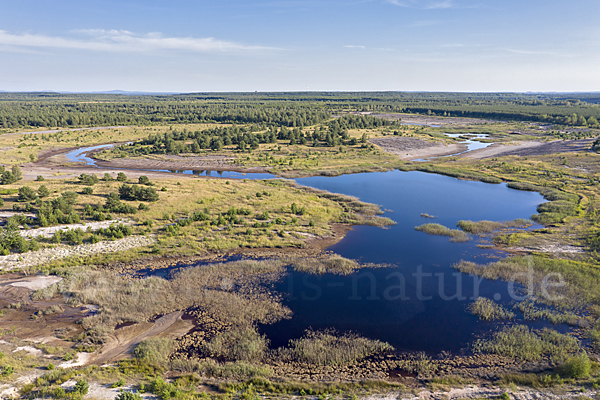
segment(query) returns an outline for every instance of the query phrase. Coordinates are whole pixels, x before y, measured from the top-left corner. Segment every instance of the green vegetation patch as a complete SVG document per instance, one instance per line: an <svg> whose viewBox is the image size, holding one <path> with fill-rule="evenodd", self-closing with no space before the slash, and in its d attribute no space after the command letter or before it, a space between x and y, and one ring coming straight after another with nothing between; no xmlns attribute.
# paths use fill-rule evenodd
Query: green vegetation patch
<svg viewBox="0 0 600 400"><path fill-rule="evenodd" d="M288 348L280 349L280 357L285 360L296 361L306 364L319 365L347 365L363 359L370 356L394 350L392 346L384 342L365 338L353 333L338 334L336 331L316 331L308 330L303 337L299 339L291 340Z"/></svg>
<svg viewBox="0 0 600 400"><path fill-rule="evenodd" d="M509 319L513 319L515 316L515 314L509 310L490 299L481 297L474 302L469 305L467 309L470 313L477 316L481 319L485 321L504 320Z"/></svg>
<svg viewBox="0 0 600 400"><path fill-rule="evenodd" d="M522 325L516 325L507 327L496 333L489 339L478 339L473 345L474 351L480 353L491 353L528 361L536 361L540 360L544 357L548 357L556 362L563 361L570 355L578 353L581 349L581 345L578 339L570 335L562 334L546 328L540 331L529 330L528 326Z"/></svg>
<svg viewBox="0 0 600 400"><path fill-rule="evenodd" d="M471 240L471 236L463 231L455 229L450 229L440 224L434 223L430 223L415 227L415 230L429 234L434 235L450 237L450 241L455 242L465 242Z"/></svg>
<svg viewBox="0 0 600 400"><path fill-rule="evenodd" d="M522 219L515 219L517 220L500 222L494 221L486 221L488 220L478 221L462 220L457 223L458 227L465 232L478 235L485 234L505 228L524 228L532 225L532 222L530 220Z"/></svg>

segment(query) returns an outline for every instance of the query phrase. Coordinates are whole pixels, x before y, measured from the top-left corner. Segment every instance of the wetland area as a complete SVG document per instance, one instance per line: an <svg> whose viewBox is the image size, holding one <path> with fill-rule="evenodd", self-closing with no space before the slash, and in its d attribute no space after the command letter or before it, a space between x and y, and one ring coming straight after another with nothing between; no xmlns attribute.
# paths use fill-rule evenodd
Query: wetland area
<svg viewBox="0 0 600 400"><path fill-rule="evenodd" d="M117 126L54 129L52 124L34 131L29 127L4 128L0 136L3 158L1 194L0 321L3 381L0 395L33 398L77 398L76 382L88 381L96 398L113 398L119 389L165 399L279 397L364 397L393 394L401 398L474 398L596 395L600 339L600 277L598 273L600 172L595 145L599 130L562 124L407 113L338 110L333 116L310 105L294 107L290 121L237 123L238 118L174 124L143 123ZM270 109L271 120L282 115Z"/></svg>

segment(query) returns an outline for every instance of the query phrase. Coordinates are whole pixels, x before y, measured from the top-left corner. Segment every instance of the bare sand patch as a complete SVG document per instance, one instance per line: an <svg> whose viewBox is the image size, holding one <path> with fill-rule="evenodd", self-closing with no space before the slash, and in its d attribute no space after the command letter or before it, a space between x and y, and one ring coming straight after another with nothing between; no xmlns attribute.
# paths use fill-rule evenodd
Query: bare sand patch
<svg viewBox="0 0 600 400"><path fill-rule="evenodd" d="M42 289L47 287L62 280L63 278L56 276L32 276L23 279L19 281L11 283L10 286L28 288L26 289L35 290Z"/></svg>
<svg viewBox="0 0 600 400"><path fill-rule="evenodd" d="M467 150L467 145L454 143L448 145L443 142L435 142L409 137L390 137L388 138L374 138L369 141L381 148L386 152L398 155L403 160L410 160L442 156L456 154Z"/></svg>
<svg viewBox="0 0 600 400"><path fill-rule="evenodd" d="M92 255L100 253L109 253L127 250L133 248L147 246L156 242L155 236L130 236L125 238L113 241L104 241L93 244L83 244L74 246L62 245L58 245L52 248L45 248L38 251L33 251L20 254L12 254L5 256L0 256L0 270L9 270L44 264L56 260L63 259L69 257L80 257Z"/></svg>
<svg viewBox="0 0 600 400"><path fill-rule="evenodd" d="M73 359L62 363L57 366L60 368L70 368L82 366L89 364L93 357L93 353L77 353L76 358Z"/></svg>
<svg viewBox="0 0 600 400"><path fill-rule="evenodd" d="M513 144L514 145L497 143L484 149L476 150L458 156L464 158L482 159L491 157L516 155L517 156L536 156L548 154L567 153L579 152L588 150L595 139L582 139L580 140L556 140L548 142L530 141Z"/></svg>
<svg viewBox="0 0 600 400"><path fill-rule="evenodd" d="M133 221L129 219L112 219L114 220L104 221L88 222L84 224L73 224L59 225L47 227L23 230L20 231L21 236L34 238L41 237L48 238L54 236L55 233L59 231L73 229L80 229L85 230L90 229L92 230L105 229L114 224L132 225Z"/></svg>

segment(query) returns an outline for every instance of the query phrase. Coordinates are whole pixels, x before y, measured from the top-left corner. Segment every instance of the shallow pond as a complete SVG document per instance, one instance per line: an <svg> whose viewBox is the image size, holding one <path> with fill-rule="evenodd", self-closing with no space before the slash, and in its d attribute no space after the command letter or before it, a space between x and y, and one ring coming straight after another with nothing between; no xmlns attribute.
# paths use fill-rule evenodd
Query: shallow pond
<svg viewBox="0 0 600 400"><path fill-rule="evenodd" d="M463 152L459 153L453 154L454 155L462 154L467 152L485 148L490 146L494 143L489 142L487 143L475 139L486 139L490 136L486 134L471 134L467 135L463 134L458 134L442 133L448 137L455 138L468 137L468 139L464 139L458 143L467 145L467 150Z"/></svg>
<svg viewBox="0 0 600 400"><path fill-rule="evenodd" d="M307 328L319 329L334 328L340 331L351 330L371 338L387 341L398 349L434 353L444 350L456 352L465 347L476 335L490 330L490 326L464 310L478 296L494 298L508 306L512 301L507 283L480 279L456 272L451 266L461 260L487 263L505 255L497 251L479 248L477 239L464 243L451 243L447 237L433 236L414 230L415 226L433 222L453 228L459 220L510 220L529 217L536 212L536 206L544 201L540 194L509 189L505 184L496 185L461 180L427 173L391 171L391 172L348 175L331 178L317 177L296 179L299 184L355 196L364 201L378 204L388 211L384 214L398 223L386 229L364 226L355 227L344 239L328 249L343 256L367 263L394 263L394 268L364 269L350 276L325 275L317 276L293 272L273 288L287 294L286 303L294 313L292 319L261 327L274 346L283 346L291 339L300 337ZM422 212L433 215L433 219L421 217Z"/></svg>
<svg viewBox="0 0 600 400"><path fill-rule="evenodd" d="M107 149L111 148L115 146L115 144L105 144L103 145L99 145L95 146L85 147L78 148L67 153L65 153L65 157L72 162L83 162L89 166L95 166L96 164L94 159L88 156L88 153L94 151Z"/></svg>

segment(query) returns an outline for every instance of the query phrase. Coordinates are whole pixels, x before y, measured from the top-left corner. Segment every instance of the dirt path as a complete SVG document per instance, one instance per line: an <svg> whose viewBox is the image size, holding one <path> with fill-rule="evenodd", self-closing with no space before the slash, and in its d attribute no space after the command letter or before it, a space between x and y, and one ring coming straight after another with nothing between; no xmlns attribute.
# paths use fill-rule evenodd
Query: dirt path
<svg viewBox="0 0 600 400"><path fill-rule="evenodd" d="M178 311L166 315L158 319L152 324L139 324L123 328L117 331L112 342L108 344L106 348L93 363L97 365L103 365L133 351L134 347L142 341L148 338L158 336L176 323L183 315L183 311ZM146 325L150 325L146 330ZM143 330L140 332L140 327Z"/></svg>

